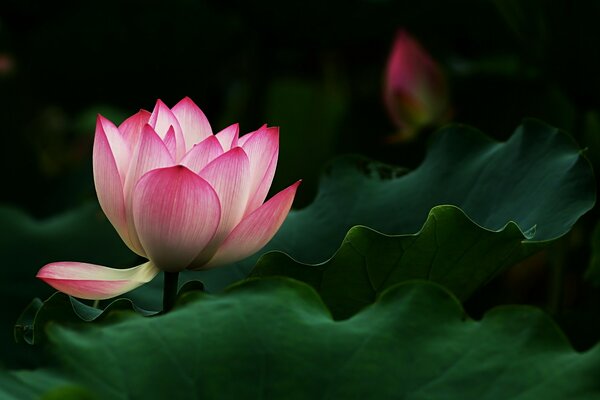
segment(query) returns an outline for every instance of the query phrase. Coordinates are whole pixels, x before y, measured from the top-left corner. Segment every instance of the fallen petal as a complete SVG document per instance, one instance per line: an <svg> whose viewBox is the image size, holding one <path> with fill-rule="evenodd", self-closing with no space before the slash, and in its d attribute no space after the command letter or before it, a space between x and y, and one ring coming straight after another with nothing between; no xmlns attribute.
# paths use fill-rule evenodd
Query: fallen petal
<svg viewBox="0 0 600 400"><path fill-rule="evenodd" d="M150 261L130 269L116 269L93 264L74 262L56 262L45 265L38 273L37 277L56 289L69 295L83 299L98 300L108 299L130 291L152 280L160 271Z"/></svg>

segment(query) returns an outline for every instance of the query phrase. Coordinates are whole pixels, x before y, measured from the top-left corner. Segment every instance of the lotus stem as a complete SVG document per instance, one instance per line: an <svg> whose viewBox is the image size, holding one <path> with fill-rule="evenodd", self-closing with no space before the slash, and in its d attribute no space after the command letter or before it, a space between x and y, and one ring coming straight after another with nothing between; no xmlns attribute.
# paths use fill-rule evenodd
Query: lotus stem
<svg viewBox="0 0 600 400"><path fill-rule="evenodd" d="M165 271L164 274L163 302L163 313L169 312L174 306L177 294L178 284L178 280L179 272L169 272Z"/></svg>

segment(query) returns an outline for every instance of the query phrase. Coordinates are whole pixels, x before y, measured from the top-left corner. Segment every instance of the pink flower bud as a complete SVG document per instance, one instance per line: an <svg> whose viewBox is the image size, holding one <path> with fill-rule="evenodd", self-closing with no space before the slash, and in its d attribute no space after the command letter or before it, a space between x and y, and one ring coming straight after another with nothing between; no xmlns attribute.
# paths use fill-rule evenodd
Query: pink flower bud
<svg viewBox="0 0 600 400"><path fill-rule="evenodd" d="M448 97L446 81L441 70L438 65L413 37L401 30L398 33L389 57L385 76L384 93L384 100L390 116L394 123L400 131L398 139L403 140L411 139L424 127L441 122L448 111Z"/></svg>

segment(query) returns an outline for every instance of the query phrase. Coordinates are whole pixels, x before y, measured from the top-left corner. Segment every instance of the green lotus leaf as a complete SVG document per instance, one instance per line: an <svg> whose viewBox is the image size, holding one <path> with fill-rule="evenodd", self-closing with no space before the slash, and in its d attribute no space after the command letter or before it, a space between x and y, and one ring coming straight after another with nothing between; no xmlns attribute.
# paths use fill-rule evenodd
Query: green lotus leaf
<svg viewBox="0 0 600 400"><path fill-rule="evenodd" d="M56 357L53 367L30 372L3 372L3 380L16 380L36 394L60 392L63 388L85 390L102 399L204 398L276 398L299 399L317 398L506 399L583 399L599 396L600 345L582 354L573 351L566 339L546 314L532 307L514 306L497 308L487 313L481 321L468 319L455 297L442 287L433 283L414 281L396 285L385 291L373 305L344 321L335 321L315 291L305 284L285 278L250 279L218 295L190 291L182 296L174 310L165 315L149 318L124 310L112 323L87 330L76 330L54 323L48 325L49 349ZM1 388L10 394L11 387Z"/></svg>
<svg viewBox="0 0 600 400"><path fill-rule="evenodd" d="M371 303L386 289L400 282L416 279L430 280L443 285L454 293L460 300L464 300L506 267L513 264L535 250L540 245L530 243L515 223L511 222L499 231L490 231L475 225L459 208L452 206L437 206L432 209L423 227L415 234L392 236L384 235L366 227L358 226L351 229L333 257L324 263L315 265L300 263L282 252L270 252L261 257L250 276L287 276L308 283L316 289L331 310L334 317L340 319L347 318ZM531 231L527 233L531 238L535 233Z"/></svg>
<svg viewBox="0 0 600 400"><path fill-rule="evenodd" d="M420 231L433 208L439 205L452 205L461 209L472 222L463 235L474 235L475 224L480 230L501 231L510 221L521 229L526 249L532 251L567 233L578 219L595 204L595 182L591 166L568 135L537 120L526 120L506 142L495 142L475 129L460 125L452 125L436 132L425 159L418 168L407 174L396 168L358 157L342 157L330 164L322 178L318 195L312 204L304 209L290 213L277 235L260 253L228 268L205 271L199 276L209 290L216 290L247 276L261 254L273 249L283 252L301 263L312 264L325 262L336 252L349 229L356 225L362 225L389 235L414 234ZM453 256L436 250L435 242L430 241L433 247L420 249L425 253L435 253L441 259ZM463 233L456 229L453 234L459 242ZM466 269L463 274L468 275L476 271ZM515 236L503 234L512 242ZM460 250L445 246L452 253ZM451 227L444 227L444 232L451 232ZM523 251L521 257L526 256L530 251Z"/></svg>
<svg viewBox="0 0 600 400"><path fill-rule="evenodd" d="M63 293L57 292L44 301L36 297L23 312L17 321L14 331L16 341L31 344L39 344L45 342L45 327L48 322L59 323L64 326L72 326L83 327L89 322L103 322L120 311L132 311L140 315L148 317L158 315L159 310L147 310L139 307L130 300L125 298L119 298L112 301L103 307L97 307L91 306ZM205 289L200 281L189 281L179 289L178 296L182 296L191 291L197 291Z"/></svg>

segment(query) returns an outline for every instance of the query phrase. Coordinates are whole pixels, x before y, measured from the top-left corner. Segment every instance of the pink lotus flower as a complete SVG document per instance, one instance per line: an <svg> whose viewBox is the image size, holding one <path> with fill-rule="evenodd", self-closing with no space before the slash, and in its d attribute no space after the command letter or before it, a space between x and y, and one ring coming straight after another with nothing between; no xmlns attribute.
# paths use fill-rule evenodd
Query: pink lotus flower
<svg viewBox="0 0 600 400"><path fill-rule="evenodd" d="M438 65L421 46L418 42L404 31L399 31L389 57L385 76L384 91L384 99L388 112L396 126L400 129L399 140L405 140L414 137L422 127L441 121L448 110L448 97L446 81Z"/></svg>
<svg viewBox="0 0 600 400"><path fill-rule="evenodd" d="M93 162L95 186L101 207L123 240L131 250L150 261L133 268L119 269L77 262L57 262L45 265L36 276L60 291L85 299L107 299L129 291L153 279L160 271L177 272L187 269L196 270L216 267L242 259L260 250L277 232L290 210L299 182L283 190L264 203L275 172L278 154L278 128L264 126L258 130L240 137L237 123L214 135L206 117L191 99L185 98L170 109L159 99L152 113L142 110L126 120L118 127L102 116L98 116L94 143Z"/></svg>

